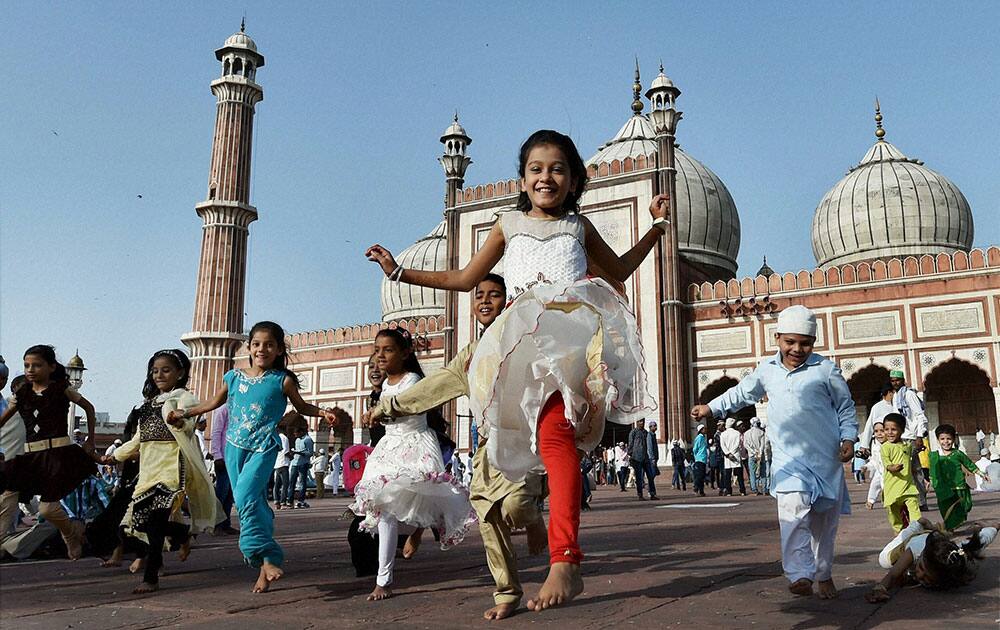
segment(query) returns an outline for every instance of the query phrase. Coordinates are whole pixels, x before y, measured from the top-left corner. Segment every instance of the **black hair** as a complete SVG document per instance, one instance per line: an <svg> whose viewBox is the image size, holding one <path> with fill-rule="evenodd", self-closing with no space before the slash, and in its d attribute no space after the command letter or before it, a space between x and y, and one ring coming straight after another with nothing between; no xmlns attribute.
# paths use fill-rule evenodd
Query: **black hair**
<svg viewBox="0 0 1000 630"><path fill-rule="evenodd" d="M957 432L954 426L950 424L941 424L934 430L935 436L939 438L943 434L948 434L954 438L957 436Z"/></svg>
<svg viewBox="0 0 1000 630"><path fill-rule="evenodd" d="M562 209L567 212L574 212L578 210L578 203L584 191L588 178L586 166L575 145L569 137L556 131L550 130L540 130L533 133L522 145L519 152L518 174L520 178L524 178L529 154L532 149L540 145L551 145L559 149L564 155L568 163L571 178L576 181L576 188L569 193L563 203ZM522 191L518 197L516 209L526 213L533 207L526 192Z"/></svg>
<svg viewBox="0 0 1000 630"><path fill-rule="evenodd" d="M407 330L399 328L386 328L379 331L376 336L376 339L380 337L388 337L392 338L400 349L409 353L404 360L403 367L405 371L416 373L422 378L426 375L420 365L413 348L412 338Z"/></svg>
<svg viewBox="0 0 1000 630"><path fill-rule="evenodd" d="M481 283L487 281L497 284L501 287L506 291L506 284L504 279L501 275L494 273L490 272L479 281Z"/></svg>
<svg viewBox="0 0 1000 630"><path fill-rule="evenodd" d="M960 546L937 530L929 534L922 556L928 573L933 577L927 586L931 588L944 589L960 586L970 583L976 577L978 570L978 561L983 544L979 537L982 527L977 527L973 531L969 540Z"/></svg>
<svg viewBox="0 0 1000 630"><path fill-rule="evenodd" d="M57 361L54 347L50 345L40 344L32 346L24 352L23 359L30 355L41 357L45 362L54 367L53 371L50 377L50 382L70 381L64 366Z"/></svg>
<svg viewBox="0 0 1000 630"><path fill-rule="evenodd" d="M884 399L887 394L895 391L890 382L882 386L880 390L880 396Z"/></svg>
<svg viewBox="0 0 1000 630"><path fill-rule="evenodd" d="M26 377L22 374L13 378L10 383L11 392L15 392L26 383Z"/></svg>
<svg viewBox="0 0 1000 630"><path fill-rule="evenodd" d="M274 322L265 320L255 323L248 333L248 345L252 340L253 336L258 332L267 332L277 341L280 352L279 353L270 369L273 369L283 373L292 380L297 389L299 386L299 379L297 375L287 367L289 363L285 341L285 333L282 327Z"/></svg>
<svg viewBox="0 0 1000 630"><path fill-rule="evenodd" d="M176 349L164 349L158 351L152 355L147 364L146 377L142 390L142 396L147 399L155 398L160 392L153 380L152 373L153 365L158 358L168 358L173 362L176 368L183 371L183 376L177 381L177 387L182 388L186 388L190 375L191 361L182 350Z"/></svg>
<svg viewBox="0 0 1000 630"><path fill-rule="evenodd" d="M899 413L894 412L886 415L883 419L883 425L887 422L891 422L896 423L900 430L901 431L905 430L906 424L906 420L904 416Z"/></svg>

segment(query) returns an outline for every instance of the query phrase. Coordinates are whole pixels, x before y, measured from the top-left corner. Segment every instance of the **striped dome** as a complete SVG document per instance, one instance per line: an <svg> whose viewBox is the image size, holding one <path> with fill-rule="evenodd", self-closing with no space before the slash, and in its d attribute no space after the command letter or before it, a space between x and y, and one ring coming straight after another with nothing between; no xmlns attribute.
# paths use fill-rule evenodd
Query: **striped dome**
<svg viewBox="0 0 1000 630"><path fill-rule="evenodd" d="M394 281L383 278L381 288L382 317L384 321L444 315L447 294L443 291ZM426 271L443 271L447 269L447 250L446 225L443 220L433 231L400 253L396 258L397 262L405 268Z"/></svg>
<svg viewBox="0 0 1000 630"><path fill-rule="evenodd" d="M970 206L959 188L947 178L923 165L921 161L909 158L892 144L880 138L856 166L823 197L815 211L812 227L812 246L818 265L822 267L881 258L912 256L971 250L974 228Z"/></svg>

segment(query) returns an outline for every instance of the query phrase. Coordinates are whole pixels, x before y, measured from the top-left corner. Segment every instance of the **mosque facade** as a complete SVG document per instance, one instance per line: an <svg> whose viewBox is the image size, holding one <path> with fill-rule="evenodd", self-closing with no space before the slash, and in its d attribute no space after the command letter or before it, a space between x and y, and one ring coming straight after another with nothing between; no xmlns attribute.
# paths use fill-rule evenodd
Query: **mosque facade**
<svg viewBox="0 0 1000 630"><path fill-rule="evenodd" d="M778 312L799 303L816 311L820 327L816 350L835 361L848 379L860 419L864 420L890 370L904 370L909 384L923 393L931 426L948 421L968 436L978 427L996 432L1000 405L1000 248L973 249L973 212L956 184L887 142L878 106L874 145L820 200L815 210L811 238L817 265L812 269L775 272L766 263L752 276L738 277L740 218L735 201L718 174L671 141L669 157L640 96L642 86L637 69L631 114L618 131L586 161L591 179L579 206L618 254L627 251L651 225L646 207L673 173L672 231L624 285L643 342L649 392L658 402L659 439L689 442L695 429L685 410L718 394L749 373L761 359L776 353L773 337ZM355 418L355 426L332 433L317 424L319 442L351 443L365 439L358 421L369 391L366 369L375 333L387 326L404 326L413 333L422 365L431 373L478 335L470 295L450 293L383 280L381 291L382 321L289 335L293 368L300 375L304 398L318 404L338 404ZM437 271L465 266L478 249L500 214L514 210L520 185L511 178L465 186L472 139L456 118L441 136L445 194L443 213L426 212L428 234L396 256L404 267ZM475 439L467 399L460 399L448 412L459 448L468 449ZM652 109L673 108L680 91L661 70L645 93ZM741 413L767 418L766 401ZM608 427L606 442L624 435L625 427ZM205 291L200 272L198 296Z"/></svg>

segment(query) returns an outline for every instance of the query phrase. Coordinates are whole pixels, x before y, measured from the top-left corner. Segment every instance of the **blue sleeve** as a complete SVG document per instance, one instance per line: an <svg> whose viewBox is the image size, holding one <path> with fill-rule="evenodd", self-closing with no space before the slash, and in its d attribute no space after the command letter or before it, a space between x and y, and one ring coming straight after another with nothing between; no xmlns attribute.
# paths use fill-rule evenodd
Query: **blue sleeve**
<svg viewBox="0 0 1000 630"><path fill-rule="evenodd" d="M854 401L847 383L839 367L833 366L828 379L830 394L838 419L841 441L856 441L858 436L858 424Z"/></svg>
<svg viewBox="0 0 1000 630"><path fill-rule="evenodd" d="M716 418L723 418L727 414L756 403L763 398L766 392L760 375L761 365L737 384L707 404Z"/></svg>

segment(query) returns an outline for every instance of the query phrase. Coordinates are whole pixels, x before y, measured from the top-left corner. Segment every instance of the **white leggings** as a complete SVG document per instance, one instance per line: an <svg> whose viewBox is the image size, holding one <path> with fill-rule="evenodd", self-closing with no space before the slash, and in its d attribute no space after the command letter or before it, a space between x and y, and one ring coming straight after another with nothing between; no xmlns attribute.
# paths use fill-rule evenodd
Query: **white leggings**
<svg viewBox="0 0 1000 630"><path fill-rule="evenodd" d="M880 471L873 474L869 487L867 499L868 503L873 504L877 502L882 491L883 483L883 479Z"/></svg>
<svg viewBox="0 0 1000 630"><path fill-rule="evenodd" d="M378 525L379 546L378 553L379 565L376 582L377 586L386 587L392 584L394 563L398 536L398 521L394 516L384 515L379 518Z"/></svg>

